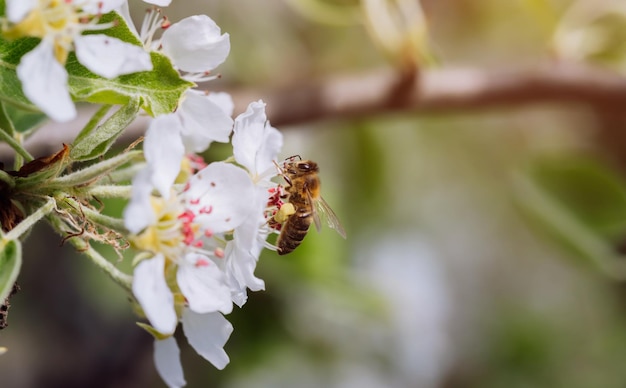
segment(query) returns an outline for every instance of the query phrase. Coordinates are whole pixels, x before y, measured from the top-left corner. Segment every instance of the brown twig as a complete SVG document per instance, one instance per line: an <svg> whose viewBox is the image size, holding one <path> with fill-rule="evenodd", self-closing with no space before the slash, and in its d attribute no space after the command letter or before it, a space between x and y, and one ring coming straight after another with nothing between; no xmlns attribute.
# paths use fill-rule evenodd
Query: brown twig
<svg viewBox="0 0 626 388"><path fill-rule="evenodd" d="M475 110L551 102L555 103L578 102L601 108L626 103L626 78L613 72L580 64L562 63L552 63L528 68L484 69L446 68L419 73L401 74L392 68L381 69L360 74L336 76L273 90L229 90L235 102L235 115L243 111L249 102L262 99L267 103L267 114L273 126L280 127L317 121L378 115L394 111L435 112L454 112L464 110ZM46 147L55 147L64 142L70 142L78 130L68 129L67 124L53 123L27 141L27 148L35 155L43 153ZM148 124L150 118L142 117L130 126L121 140L127 144L141 136ZM79 119L87 122L91 112L86 109ZM0 148L0 154L6 155L5 148Z"/></svg>

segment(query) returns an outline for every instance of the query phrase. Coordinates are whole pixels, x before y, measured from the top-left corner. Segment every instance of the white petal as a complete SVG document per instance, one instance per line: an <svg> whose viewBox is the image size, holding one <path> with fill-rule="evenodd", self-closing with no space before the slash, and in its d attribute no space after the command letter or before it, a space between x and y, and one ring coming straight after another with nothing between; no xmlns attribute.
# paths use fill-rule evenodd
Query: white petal
<svg viewBox="0 0 626 388"><path fill-rule="evenodd" d="M149 225L153 224L156 220L155 214L150 202L150 198L153 187L151 181L151 177L152 173L149 166L136 174L132 182L132 186L131 199L124 210L124 220L126 228L132 233L136 234Z"/></svg>
<svg viewBox="0 0 626 388"><path fill-rule="evenodd" d="M140 304L151 325L159 332L165 334L169 334L173 333L177 325L177 318L174 306L174 297L166 282L164 275L164 268L165 260L163 256L159 254L152 258L143 260L135 267L132 287L133 293Z"/></svg>
<svg viewBox="0 0 626 388"><path fill-rule="evenodd" d="M239 115L235 120L232 143L234 156L237 162L247 168L250 173L256 176L261 174L274 167L273 161L275 160L282 146L282 134L276 129L270 126L265 115L265 104L261 101L250 103L245 113Z"/></svg>
<svg viewBox="0 0 626 388"><path fill-rule="evenodd" d="M32 50L23 56L20 63L17 67L17 75L21 82L24 95L53 120L62 122L72 120L76 115L76 110L69 93L67 83L68 75L64 67L56 61L52 43L44 39Z"/></svg>
<svg viewBox="0 0 626 388"><path fill-rule="evenodd" d="M223 274L216 264L207 258L200 257L204 265L200 266L195 265L197 254L189 254L184 264L180 265L177 272L177 282L182 293L188 301L190 310L199 313L206 313L218 311L227 314L232 311L232 305L229 287L225 284Z"/></svg>
<svg viewBox="0 0 626 388"><path fill-rule="evenodd" d="M221 107L213 102L211 98L203 93L196 92L190 90L185 94L185 98L177 111L182 124L182 128L183 142L187 151L196 153L200 153L206 150L212 141L223 142L228 142L233 125L233 121L231 117L224 112Z"/></svg>
<svg viewBox="0 0 626 388"><path fill-rule="evenodd" d="M229 358L223 348L233 330L232 325L219 313L197 314L185 308L182 315L183 329L189 343L196 351L200 355L210 362L217 368L221 370L229 363Z"/></svg>
<svg viewBox="0 0 626 388"><path fill-rule="evenodd" d="M149 54L143 48L103 34L95 35L81 35L76 37L74 41L76 54L79 61L92 72L105 78L113 78L121 75L144 71L152 70L152 63Z"/></svg>
<svg viewBox="0 0 626 388"><path fill-rule="evenodd" d="M7 17L11 22L16 23L20 22L37 4L39 0L6 0L6 13Z"/></svg>
<svg viewBox="0 0 626 388"><path fill-rule="evenodd" d="M181 163L185 154L184 146L180 137L181 122L176 114L160 115L152 120L146 133L144 144L144 154L147 161L153 172L151 176L151 181L154 186L165 199L169 198L171 188L176 178L180 172Z"/></svg>
<svg viewBox="0 0 626 388"><path fill-rule="evenodd" d="M223 92L211 92L208 96L210 100L221 108L227 116L232 117L234 109L234 102L230 94Z"/></svg>
<svg viewBox="0 0 626 388"><path fill-rule="evenodd" d="M173 62L176 67L187 72L199 72L210 71L225 61L230 51L229 34L221 34L220 29L212 19L205 15L194 15L172 25L163 33L161 41L162 50Z"/></svg>
<svg viewBox="0 0 626 388"><path fill-rule="evenodd" d="M255 210L255 194L254 187L248 175L244 170L231 164L220 162L215 162L202 169L189 180L189 189L183 194L191 210L198 214L195 220L204 227L211 229L215 234L231 230L240 225ZM202 212L201 209L210 209L210 212Z"/></svg>
<svg viewBox="0 0 626 388"><path fill-rule="evenodd" d="M172 336L162 340L156 340L154 344L154 360L157 371L168 387L172 388L176 387L176 388L185 386L186 384L180 359L180 351L175 338Z"/></svg>

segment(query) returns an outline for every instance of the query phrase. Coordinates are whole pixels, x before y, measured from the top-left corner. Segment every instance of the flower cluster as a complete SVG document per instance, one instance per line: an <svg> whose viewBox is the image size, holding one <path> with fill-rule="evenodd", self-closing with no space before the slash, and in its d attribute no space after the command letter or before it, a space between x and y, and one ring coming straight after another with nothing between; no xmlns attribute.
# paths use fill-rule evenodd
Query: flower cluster
<svg viewBox="0 0 626 388"><path fill-rule="evenodd" d="M179 321L190 344L198 353L218 368L223 369L229 360L223 348L233 328L223 315L232 312L233 303L242 306L246 301L248 289L255 291L264 289L264 283L253 274L262 249L269 246L265 239L273 230L268 225L268 201L273 192L279 190L271 178L277 175L276 160L282 145L282 135L268 123L263 101L253 102L244 113L232 120L233 102L225 93L207 93L193 89L186 92L176 112L156 117L149 126L144 141L145 167L133 179L132 198L124 213L126 227L132 234L131 241L135 247L143 252L134 270L133 293L155 332L155 363L160 374L171 387L185 384L173 334ZM141 38L145 45L164 52L183 76L193 80L207 79L209 72L224 61L230 49L228 35L222 33L211 19L205 16L192 16L170 26L161 18L150 12L141 29ZM229 142L232 132L233 162L216 162L205 165L197 154L206 151L212 142ZM195 40L191 46L187 43L189 29L200 33L201 40ZM168 26L160 40L154 41L155 26Z"/></svg>
<svg viewBox="0 0 626 388"><path fill-rule="evenodd" d="M180 322L189 344L203 357L221 370L230 361L223 348L233 329L225 316L231 312L234 304L241 306L246 303L248 290L264 290L264 282L254 274L262 248L277 249L266 240L281 227L273 217L283 204L284 189L272 180L280 175L277 158L282 146L282 134L268 123L263 101L251 102L246 111L233 119L234 104L229 94L196 89L196 82L213 80L213 70L225 61L230 51L230 39L208 16L196 15L171 23L157 8L148 12L139 30L135 30L125 0L6 0L5 14L2 18L2 45L16 50L14 77L22 86L15 95L24 106L33 105L55 121L69 121L77 115L73 99L108 104L95 115L71 146L64 147L63 158L48 158L18 171L25 178L49 163L46 174L39 174L51 188L39 187L38 195L51 197L38 219L54 209L59 215L55 228L83 250L94 255L86 240L111 230L116 237L124 233L136 252L132 277L119 272L105 260L93 260L132 293L138 312L150 322L141 326L155 337L155 365L168 386L177 387L185 384L177 342L173 336ZM121 220L98 214L90 205L101 178L140 155L140 151L125 152L108 160L98 160L142 108L153 117L146 132L143 144L144 164L125 170L134 172L131 185L127 187L128 175L105 188L130 199ZM201 156L213 142L232 143L232 157L224 161L206 163ZM71 207L59 208L64 202L57 201L59 188L72 188ZM65 173L72 161L95 161L82 171ZM126 101L126 105L105 119L108 106ZM145 1L160 6L169 5L167 0ZM89 233L72 231L84 228L87 224ZM31 182L25 181L24 187L38 186ZM30 156L17 145L23 156Z"/></svg>
<svg viewBox="0 0 626 388"><path fill-rule="evenodd" d="M194 136L180 128L179 118L174 115L158 116L151 124L146 135L144 150L148 165L134 177L132 198L124 213L126 226L133 234L131 240L135 247L145 253L134 269L133 292L150 323L156 332L155 363L164 380L173 387L184 383L175 339L171 336L180 320L187 339L200 355L221 369L229 362L223 348L233 328L223 315L231 312L233 302L240 306L245 303L248 288L254 291L264 289L264 282L253 275L261 249L268 246L265 239L273 231L268 225L268 202L279 187L269 179L278 174L274 164L282 143L281 133L267 124L263 102L252 102L245 113L235 119L232 140L235 163L213 162L197 171L181 171L180 166L190 166L185 161L197 158L188 156L182 152L194 152L184 146L186 136ZM178 177L184 177L184 182L176 184ZM207 128L212 128L214 122L206 122Z"/></svg>

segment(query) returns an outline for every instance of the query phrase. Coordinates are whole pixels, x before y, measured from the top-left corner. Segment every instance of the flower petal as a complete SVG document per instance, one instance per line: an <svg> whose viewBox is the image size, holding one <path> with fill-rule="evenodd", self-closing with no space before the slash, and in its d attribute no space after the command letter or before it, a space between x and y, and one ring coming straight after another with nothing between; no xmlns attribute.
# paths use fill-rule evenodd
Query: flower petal
<svg viewBox="0 0 626 388"><path fill-rule="evenodd" d="M20 63L17 67L17 75L21 82L25 96L51 118L56 121L62 122L72 120L76 115L76 110L69 93L67 83L68 75L64 67L55 60L53 44L45 38L32 50L23 56Z"/></svg>
<svg viewBox="0 0 626 388"><path fill-rule="evenodd" d="M172 336L162 340L155 340L154 347L154 360L157 371L166 384L171 388L177 387L176 388L185 386L186 384L180 359L180 351L175 338Z"/></svg>
<svg viewBox="0 0 626 388"><path fill-rule="evenodd" d="M233 121L231 117L225 113L221 107L213 102L211 98L203 93L190 90L185 95L185 97L177 112L181 120L183 141L188 152L200 153L206 150L212 141L223 142L228 142L233 125Z"/></svg>
<svg viewBox="0 0 626 388"><path fill-rule="evenodd" d="M137 299L150 323L158 332L165 334L169 334L173 333L177 325L178 320L174 307L174 297L166 282L164 275L164 268L165 260L163 256L159 254L152 258L143 260L135 267L132 287L133 293Z"/></svg>
<svg viewBox="0 0 626 388"><path fill-rule="evenodd" d="M208 94L208 98L215 104L219 106L224 112L227 116L232 117L234 109L234 103L232 98L230 94L223 92L212 92Z"/></svg>
<svg viewBox="0 0 626 388"><path fill-rule="evenodd" d="M177 273L177 282L182 293L188 301L190 309L197 313L206 313L218 311L227 314L232 311L232 302L230 296L230 289L224 282L223 274L219 267L208 258L195 254L188 254L184 262L179 267Z"/></svg>
<svg viewBox="0 0 626 388"><path fill-rule="evenodd" d="M10 22L17 23L21 21L32 10L37 6L38 0L6 0L6 13L7 17Z"/></svg>
<svg viewBox="0 0 626 388"><path fill-rule="evenodd" d="M185 153L184 146L180 137L181 122L176 114L160 115L152 121L146 133L144 144L144 153L146 160L151 168L151 181L153 185L165 199L169 198L171 188L176 178L180 172L181 164Z"/></svg>
<svg viewBox="0 0 626 388"><path fill-rule="evenodd" d="M232 143L234 156L237 162L245 167L255 178L258 177L270 169L274 168L273 162L279 153L283 143L282 134L276 129L269 125L265 112L265 103L260 101L250 103L246 111L238 116L235 120Z"/></svg>
<svg viewBox="0 0 626 388"><path fill-rule="evenodd" d="M149 225L153 224L156 220L154 210L151 205L150 200L151 193L153 189L151 178L152 173L149 166L148 166L135 175L132 182L132 186L131 199L124 210L124 222L127 229L132 233L136 234Z"/></svg>
<svg viewBox="0 0 626 388"><path fill-rule="evenodd" d="M161 41L162 50L173 62L176 67L187 72L203 72L212 70L225 61L230 51L229 34L221 34L221 30L213 20L205 15L195 15L186 18L172 25L163 33Z"/></svg>
<svg viewBox="0 0 626 388"><path fill-rule="evenodd" d="M121 75L144 71L152 70L152 64L149 53L144 50L143 48L103 34L98 34L94 35L81 35L76 37L74 41L76 55L80 63L96 74L109 79Z"/></svg>
<svg viewBox="0 0 626 388"><path fill-rule="evenodd" d="M215 233L219 233L231 230L240 225L251 213L255 207L255 196L254 187L248 175L244 170L231 164L222 162L215 162L196 173L189 181L189 188L183 195L189 207L197 216L195 220L204 227Z"/></svg>
<svg viewBox="0 0 626 388"><path fill-rule="evenodd" d="M182 314L183 330L187 338L190 345L195 349L197 353L210 362L217 368L221 370L229 363L229 358L223 348L233 330L232 325L220 313L198 314L186 308Z"/></svg>

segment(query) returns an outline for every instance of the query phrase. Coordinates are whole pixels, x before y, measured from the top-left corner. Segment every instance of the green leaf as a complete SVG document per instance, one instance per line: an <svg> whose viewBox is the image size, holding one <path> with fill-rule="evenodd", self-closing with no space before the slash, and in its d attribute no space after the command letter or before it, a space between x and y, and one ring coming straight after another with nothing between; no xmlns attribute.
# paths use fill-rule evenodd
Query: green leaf
<svg viewBox="0 0 626 388"><path fill-rule="evenodd" d="M0 305L8 297L19 274L22 262L21 249L21 245L19 241L15 240L10 240L4 242L0 256Z"/></svg>
<svg viewBox="0 0 626 388"><path fill-rule="evenodd" d="M93 128L88 134L80 133L75 142L70 153L70 157L75 160L80 161L90 160L98 157L106 153L114 142L129 124L134 120L138 113L140 108L140 104L139 99L132 99L129 104L122 107L101 125Z"/></svg>
<svg viewBox="0 0 626 388"><path fill-rule="evenodd" d="M25 38L13 41L7 41L0 36L0 83L2 86L0 89L0 99L24 110L35 112L39 109L29 101L22 92L21 85L16 73L16 67L23 55L34 48L39 43L39 39L31 38Z"/></svg>
<svg viewBox="0 0 626 388"><path fill-rule="evenodd" d="M104 104L127 104L132 99L141 99L143 109L153 116L170 113L175 110L183 93L195 84L181 78L178 72L167 57L159 53L151 52L153 70L124 75L109 80L95 75L78 62L74 53L70 53L66 67L70 76L69 81L70 91L73 97L78 100ZM91 31L86 34L102 33L129 43L141 46L142 44L120 15L114 12L101 16L100 23L113 23L115 27L100 31Z"/></svg>
<svg viewBox="0 0 626 388"><path fill-rule="evenodd" d="M181 97L185 91L194 85L193 83L183 80L174 68L168 58L161 54L152 52L151 57L154 69L148 72L142 72L125 75L109 80L95 75L78 63L74 54L70 55L67 66L70 73L69 84L72 95L78 100L104 104L127 104L132 99L141 98L142 108L152 116L171 113L175 110Z"/></svg>

